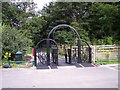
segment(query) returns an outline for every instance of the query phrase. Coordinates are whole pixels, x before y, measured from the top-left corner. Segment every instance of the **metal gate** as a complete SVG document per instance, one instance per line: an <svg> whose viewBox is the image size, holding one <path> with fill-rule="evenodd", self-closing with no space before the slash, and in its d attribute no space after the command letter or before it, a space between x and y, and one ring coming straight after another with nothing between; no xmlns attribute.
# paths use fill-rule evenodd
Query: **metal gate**
<svg viewBox="0 0 120 90"><path fill-rule="evenodd" d="M77 50L73 50L76 52L74 52L72 57L71 58L72 50L71 52L72 46L71 44L70 49L68 49L69 64L73 63L72 62L72 59L76 64L76 62L78 63L87 62L91 63L91 49L89 45L86 41L81 39L79 34L76 29L75 30L72 26L64 24L60 24L62 25L55 26L48 34L47 39L44 39L39 42L38 43L34 49L35 56L34 60L35 62L35 66L40 65L51 65L49 64L54 63L58 65L58 46L56 42L55 41L55 40L49 38L51 38L50 36L55 33L55 30L56 32L57 28L61 28L66 27L69 28L73 33L74 35L73 44L76 36L78 40L77 41L78 45L77 43ZM83 44L81 43L85 43L85 45Z"/></svg>
<svg viewBox="0 0 120 90"><path fill-rule="evenodd" d="M41 66L45 65L52 64L50 63L58 64L58 47L55 41L51 39L45 39L41 40L41 41L37 43L36 47L34 49L35 53L34 51L35 55L35 59L34 57L35 61L35 66L39 66L43 65ZM50 61L47 60L47 40L49 40L50 44L49 46L50 50Z"/></svg>
<svg viewBox="0 0 120 90"><path fill-rule="evenodd" d="M91 63L91 47L89 45L86 41L82 39L81 42L81 55L82 63L86 62L87 63Z"/></svg>

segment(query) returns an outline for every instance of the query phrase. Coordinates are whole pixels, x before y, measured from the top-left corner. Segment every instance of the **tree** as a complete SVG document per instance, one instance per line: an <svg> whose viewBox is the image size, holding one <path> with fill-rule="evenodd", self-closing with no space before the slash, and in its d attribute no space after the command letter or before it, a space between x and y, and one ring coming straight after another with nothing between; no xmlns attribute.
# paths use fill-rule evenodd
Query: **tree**
<svg viewBox="0 0 120 90"><path fill-rule="evenodd" d="M118 43L118 42L120 38L119 36L120 32L119 27L120 29L120 13L119 15L120 9L120 5L117 3L92 3L72 2L52 2L45 6L42 10L43 11L36 12L34 11L36 7L36 4L32 3L27 3L23 2L25 3L3 3L2 9L3 17L2 15L3 20L3 24L7 25L11 25L11 27L15 27L21 33L26 37L32 40L34 47L38 41L44 38L46 38L51 29L55 26L61 24L65 24L72 25L78 32L79 33L81 38L87 41L92 44L113 44ZM56 39L58 43L68 43L68 41L72 41L70 38L74 37L71 31L69 31L69 28L64 28L63 31L58 30L55 34L55 39ZM39 13L40 15L37 14ZM67 37L68 39L65 38Z"/></svg>
<svg viewBox="0 0 120 90"><path fill-rule="evenodd" d="M61 45L62 44L72 44L72 43L74 39L74 33L71 31L66 29L62 29L60 30L55 32L54 34L54 38L52 38L56 40L55 41Z"/></svg>
<svg viewBox="0 0 120 90"><path fill-rule="evenodd" d="M82 23L82 19L85 15L85 10L87 3L73 2L68 3L66 2L58 2L52 3L52 2L47 6L45 6L41 12L42 17L44 17L44 19L48 22L47 24L47 28L46 26L47 30L49 30L53 28L53 27L59 24L63 24L63 23L65 24L69 24L70 26L71 22L75 22L75 21L80 23L81 21Z"/></svg>
<svg viewBox="0 0 120 90"><path fill-rule="evenodd" d="M46 21L41 17L35 16L30 19L27 19L24 24L22 28L21 33L25 34L23 35L25 36L32 40L33 41L33 45L35 45L42 39L47 37L47 33L45 29L44 28L46 24Z"/></svg>
<svg viewBox="0 0 120 90"><path fill-rule="evenodd" d="M15 28L19 29L24 25L22 25L26 20L29 16L30 17L35 16L35 10L36 4L32 3L22 2L13 3L11 2L3 2L2 5L2 18L3 22L1 22L7 25L10 25L12 27L17 27Z"/></svg>
<svg viewBox="0 0 120 90"><path fill-rule="evenodd" d="M111 44L105 41L107 40L111 40L108 38L111 37L112 44L118 43L119 39L120 29L119 31L120 25L120 16L119 11L120 13L120 7L119 3L113 3L115 2L107 3L90 3L72 2L54 2L56 3L51 3L47 6L44 7L41 13L42 17L47 21L46 28L47 32L53 28L55 26L62 23L72 25L70 24L74 22L78 23L78 25L77 29L79 32L80 36L84 39L88 38L87 40L89 41L89 39L92 44Z"/></svg>
<svg viewBox="0 0 120 90"><path fill-rule="evenodd" d="M11 52L14 53L18 51L22 51L26 50L30 47L31 43L31 40L27 38L17 30L14 28L9 27L11 26L3 25L2 28L2 47L3 55L7 50L7 52Z"/></svg>
<svg viewBox="0 0 120 90"><path fill-rule="evenodd" d="M80 27L79 23L77 22L72 22L71 25L72 26L77 30L80 36L80 38L85 40L90 43L90 41L88 35L89 33L87 31Z"/></svg>
<svg viewBox="0 0 120 90"><path fill-rule="evenodd" d="M87 20L85 21L88 22L89 26L89 36L92 43L95 43L93 42L97 43L98 39L100 42L97 44L103 44L104 41L104 44L109 44L106 42L107 38L112 37L114 38L119 31L118 30L119 25L115 25L118 23L119 23L116 17L116 16L119 17L120 15L119 16L118 12L119 14L118 7L115 3L93 3L90 7L89 11L89 15ZM114 44L114 40L112 41ZM106 41L105 39L106 37ZM115 26L117 27L114 27Z"/></svg>
<svg viewBox="0 0 120 90"><path fill-rule="evenodd" d="M3 2L2 7L2 17L3 21L2 23L6 25L8 25L13 28L17 28L15 29L22 34L23 34L23 36L32 40L33 44L32 46L36 45L37 42L44 37L45 37L45 33L47 32L44 32L43 28L45 24L45 20L42 18L38 16L37 12L35 12L36 4L33 2L30 3L26 2L18 2L14 3L8 2L10 3L6 2Z"/></svg>
<svg viewBox="0 0 120 90"><path fill-rule="evenodd" d="M87 39L89 41L88 35L88 31L85 31L85 29L83 29L83 18L87 17L87 7L88 3L72 2L68 3L64 2L58 2L52 3L52 2L47 6L45 6L41 12L42 18L43 16L46 21L47 21L46 28L47 32L48 32L55 26L61 24L66 24L71 25L78 31L80 35L83 39ZM62 31L62 35L59 31L57 34L55 38L57 38L57 41L60 43L64 43L69 41L67 40L70 40L71 43L73 41L69 39L71 38L73 38L73 36L72 32L68 32L69 30L68 28L64 28L68 31L66 33L65 30ZM68 39L66 39L66 36L70 38Z"/></svg>

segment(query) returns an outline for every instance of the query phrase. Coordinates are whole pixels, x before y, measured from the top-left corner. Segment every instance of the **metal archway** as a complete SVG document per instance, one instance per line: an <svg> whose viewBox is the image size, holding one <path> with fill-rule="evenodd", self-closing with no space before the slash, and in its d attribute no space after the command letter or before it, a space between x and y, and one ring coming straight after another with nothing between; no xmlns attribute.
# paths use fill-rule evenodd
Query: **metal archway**
<svg viewBox="0 0 120 90"><path fill-rule="evenodd" d="M91 54L91 48L88 42L83 39L81 39L81 42L84 42L88 46L88 49L89 51L88 52L89 53L89 57L88 58L89 58L89 61L88 62L91 63L92 62L92 54ZM74 44L75 40L73 42L72 44ZM81 44L82 47L82 44ZM71 46L72 46L72 45ZM81 53L82 54L82 53ZM81 55L82 56L82 55ZM82 59L82 58L81 59Z"/></svg>
<svg viewBox="0 0 120 90"><path fill-rule="evenodd" d="M58 46L56 42L54 41L56 40L50 39L44 39L40 41L39 41L35 47L34 48L34 58L35 66L37 66L37 61L36 50L39 44L40 44L45 41L46 41L47 44L48 41L52 41L55 45L57 48L58 50ZM50 63L47 59L47 65ZM57 61L57 63L58 63L58 62Z"/></svg>
<svg viewBox="0 0 120 90"><path fill-rule="evenodd" d="M62 27L67 27L71 29L69 30L72 30L74 34L74 31L78 38L78 61L76 62L81 63L82 63L81 56L81 41L80 43L81 39L80 36L77 31L76 29L69 25L65 24L61 24L56 26L49 32L47 39L48 37L47 44L47 55L48 65L50 61L50 47L49 49L50 41L49 43L50 36L52 33L56 31L56 29Z"/></svg>
<svg viewBox="0 0 120 90"><path fill-rule="evenodd" d="M58 50L58 46L56 42L54 41L56 40L50 39L46 39L48 38L44 39L41 39L43 40L39 41L35 47L37 47L41 42L49 40L54 42Z"/></svg>
<svg viewBox="0 0 120 90"><path fill-rule="evenodd" d="M76 37L75 33L72 29L73 34L73 38L72 43L73 44ZM55 35L56 29L52 32L53 34L53 40ZM49 36L49 38L50 38L50 37Z"/></svg>
<svg viewBox="0 0 120 90"><path fill-rule="evenodd" d="M88 51L89 55L89 63L93 62L92 61L92 60L91 56L92 58L91 53L91 48L87 41L86 41L82 39L80 40L84 42L87 44L87 45L89 49L89 53Z"/></svg>

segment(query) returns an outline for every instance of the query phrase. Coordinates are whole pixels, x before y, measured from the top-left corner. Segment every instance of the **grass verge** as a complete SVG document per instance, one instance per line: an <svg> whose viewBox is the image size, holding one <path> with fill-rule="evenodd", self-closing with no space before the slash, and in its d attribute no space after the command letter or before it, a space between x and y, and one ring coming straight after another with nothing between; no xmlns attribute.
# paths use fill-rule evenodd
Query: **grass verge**
<svg viewBox="0 0 120 90"><path fill-rule="evenodd" d="M99 65L106 64L120 64L120 60L98 60L94 63L97 64L101 64Z"/></svg>

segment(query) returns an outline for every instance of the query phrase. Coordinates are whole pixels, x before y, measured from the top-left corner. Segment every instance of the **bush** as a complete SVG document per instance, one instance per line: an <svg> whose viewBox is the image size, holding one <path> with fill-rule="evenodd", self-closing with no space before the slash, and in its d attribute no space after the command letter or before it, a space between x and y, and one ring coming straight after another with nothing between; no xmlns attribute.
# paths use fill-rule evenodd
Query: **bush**
<svg viewBox="0 0 120 90"><path fill-rule="evenodd" d="M23 52L29 48L31 44L31 40L26 37L21 33L20 32L20 31L14 28L9 27L11 26L2 25L2 46L3 44L2 49L4 54L6 51L9 52L14 53L18 51L22 51Z"/></svg>

